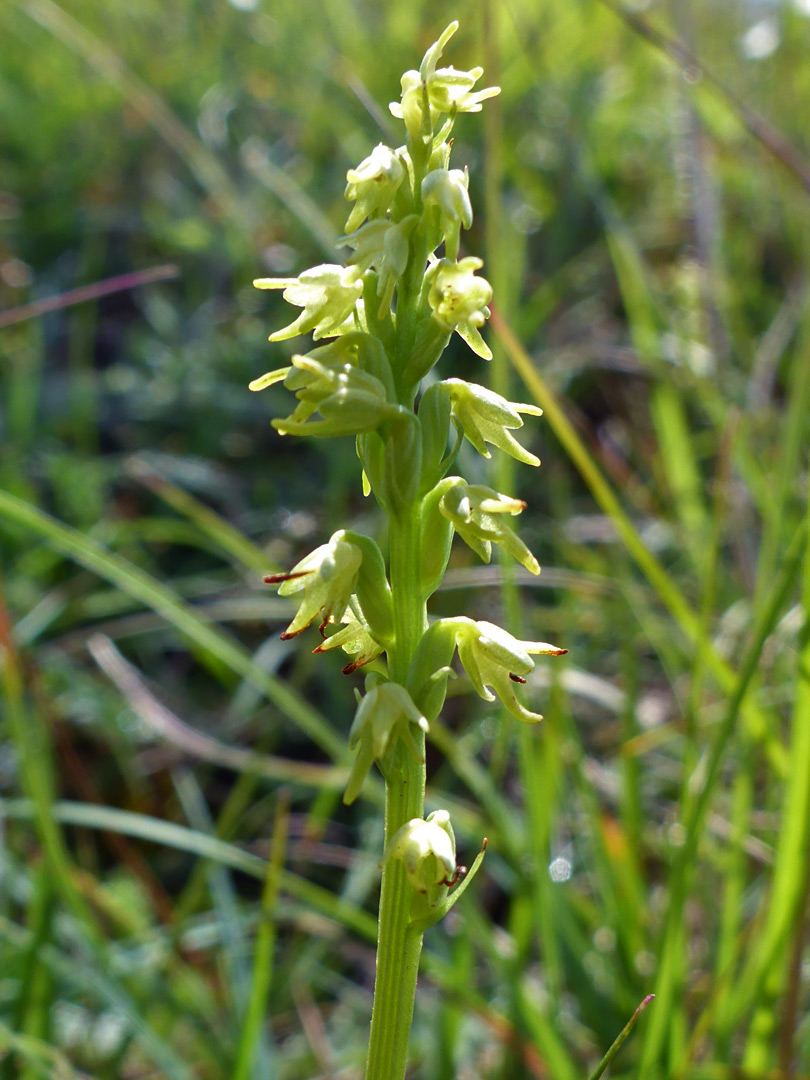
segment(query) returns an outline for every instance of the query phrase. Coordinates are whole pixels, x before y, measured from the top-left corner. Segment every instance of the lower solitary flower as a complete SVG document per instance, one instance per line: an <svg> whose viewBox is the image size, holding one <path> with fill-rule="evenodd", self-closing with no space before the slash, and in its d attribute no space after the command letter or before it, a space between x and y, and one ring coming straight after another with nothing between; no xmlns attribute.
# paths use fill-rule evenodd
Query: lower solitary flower
<svg viewBox="0 0 810 1080"><path fill-rule="evenodd" d="M419 894L425 894L430 907L435 907L447 887L454 883L457 877L455 839L448 812L444 810L435 810L426 819L414 818L401 827L392 839L386 854L386 859L400 859L404 865L410 884Z"/></svg>

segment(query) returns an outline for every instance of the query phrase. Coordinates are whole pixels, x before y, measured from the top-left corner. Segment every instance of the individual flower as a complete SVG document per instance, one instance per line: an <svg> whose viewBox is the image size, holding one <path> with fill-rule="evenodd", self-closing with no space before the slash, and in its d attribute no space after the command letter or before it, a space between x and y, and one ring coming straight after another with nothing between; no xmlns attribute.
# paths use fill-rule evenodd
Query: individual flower
<svg viewBox="0 0 810 1080"><path fill-rule="evenodd" d="M456 260L458 256L460 228L469 229L474 218L468 191L469 179L468 170L448 169L441 168L431 170L422 181L421 193L424 204L427 210L436 209L441 230L445 238L446 256L448 260Z"/></svg>
<svg viewBox="0 0 810 1080"><path fill-rule="evenodd" d="M563 655L568 651L546 643L519 640L494 624L484 621L476 622L464 616L451 621L456 625L456 643L461 662L477 693L487 701L495 701L495 694L511 714L525 722L536 722L542 720L542 715L529 711L516 697L514 683L523 684L535 667L530 655Z"/></svg>
<svg viewBox="0 0 810 1080"><path fill-rule="evenodd" d="M258 391L283 380L285 387L296 394L299 403L289 417L271 421L281 435L298 434L320 436L356 434L375 429L384 421L402 414L402 407L389 402L386 386L380 379L360 367L362 335L343 336L304 355L296 355L289 366L267 373L249 384L251 390ZM310 421L310 416L319 411L323 419Z"/></svg>
<svg viewBox="0 0 810 1080"><path fill-rule="evenodd" d="M486 280L475 276L475 271L483 266L482 260L473 256L464 258L456 263L445 259L437 262L428 271L430 282L428 300L434 319L447 333L455 329L475 353L487 360L493 356L480 334L479 329L490 315L489 304L492 298L492 288Z"/></svg>
<svg viewBox="0 0 810 1080"><path fill-rule="evenodd" d="M299 562L290 572L265 576L263 580L268 584L279 584L279 596L296 596L300 593L298 613L281 636L284 640L301 633L317 616L321 615L320 631L323 636L327 623L342 619L355 588L362 560L362 553L358 547L345 539L345 530L340 530L334 534L326 544L320 546Z"/></svg>
<svg viewBox="0 0 810 1080"><path fill-rule="evenodd" d="M513 403L485 387L452 377L439 385L445 387L450 398L452 415L471 444L486 458L490 458L491 454L485 443L491 443L523 463L539 466L540 460L521 446L508 430L521 428L523 424L519 412L541 417L543 410L531 404Z"/></svg>
<svg viewBox="0 0 810 1080"><path fill-rule="evenodd" d="M315 339L338 335L352 328L347 322L353 314L362 295L363 287L361 276L355 267L346 267L335 264L322 264L304 271L296 278L267 278L257 279L252 283L259 289L284 289L283 297L290 304L304 309L294 322L270 335L269 341L278 342L312 331Z"/></svg>
<svg viewBox="0 0 810 1080"><path fill-rule="evenodd" d="M424 820L416 817L404 824L392 838L385 858L402 860L409 882L418 893L425 894L429 907L435 907L444 894L447 887L455 883L458 875L455 854L455 840L448 811L436 809Z"/></svg>
<svg viewBox="0 0 810 1080"><path fill-rule="evenodd" d="M349 748L357 751L343 798L347 805L354 801L374 761L381 761L398 737L402 739L410 753L419 761L424 761L424 753L411 728L412 724L424 733L428 731L428 722L415 705L404 686L383 680L381 676L372 675L367 682L368 691L359 701L349 738Z"/></svg>
<svg viewBox="0 0 810 1080"><path fill-rule="evenodd" d="M350 232L367 219L386 214L407 171L398 152L381 143L354 169L348 169L345 198L356 202L346 222L346 231Z"/></svg>
<svg viewBox="0 0 810 1080"><path fill-rule="evenodd" d="M369 221L354 232L339 239L338 246L351 246L355 251L348 261L362 273L372 267L378 276L376 293L381 299L377 315L380 320L390 308L395 286L407 267L409 252L408 237L419 220L416 215L410 215L396 224L384 218Z"/></svg>
<svg viewBox="0 0 810 1080"><path fill-rule="evenodd" d="M439 502L439 510L450 522L465 542L488 564L491 557L491 545L494 541L533 574L538 574L541 570L536 559L522 541L504 522L504 515L514 516L522 512L526 505L523 501L506 496L482 485L469 485L460 478L450 478L444 482L448 485Z"/></svg>
<svg viewBox="0 0 810 1080"><path fill-rule="evenodd" d="M343 628L328 636L313 652L320 653L340 648L353 659L342 670L347 676L372 661L383 652L384 646L373 637L365 620L359 617L354 608L354 600L351 601L340 620Z"/></svg>
<svg viewBox="0 0 810 1080"><path fill-rule="evenodd" d="M401 407L386 400L385 388L380 380L356 367L347 364L336 370L309 356L294 356L292 372L300 377L291 384L289 375L284 384L295 391L300 403L287 419L273 419L272 424L282 434L307 434L325 436L356 434L375 429L384 421L400 414ZM307 422L316 409L324 419Z"/></svg>
<svg viewBox="0 0 810 1080"><path fill-rule="evenodd" d="M409 70L401 78L401 101L389 104L389 109L393 115L404 120L412 137L420 131L423 85L426 89L431 115L431 126L439 113L479 112L483 101L500 93L500 87L490 87L476 92L472 89L483 73L483 69L479 67L466 71L459 71L451 67L437 69L436 65L443 52L444 47L459 27L455 20L447 27L438 40L425 53L419 71Z"/></svg>

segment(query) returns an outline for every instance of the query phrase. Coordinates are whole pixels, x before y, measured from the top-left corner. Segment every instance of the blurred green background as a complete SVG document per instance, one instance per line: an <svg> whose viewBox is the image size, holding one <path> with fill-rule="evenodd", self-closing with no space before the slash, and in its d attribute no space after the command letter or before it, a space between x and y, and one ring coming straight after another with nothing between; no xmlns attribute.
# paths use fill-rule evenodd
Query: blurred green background
<svg viewBox="0 0 810 1080"><path fill-rule="evenodd" d="M545 461L540 472L463 456L461 471L527 499L521 532L545 568L538 581L479 563L459 544L434 612L502 620L516 634L569 647L565 661L539 666L531 690L546 722L520 730L458 682L428 756L429 806L452 810L461 861L470 864L485 834L490 846L481 874L449 918L428 934L413 1037L413 1080L585 1080L645 994L657 993L612 1067L613 1077L770 1080L810 1075L810 674L808 517L810 108L809 0L464 0L458 4L356 0L111 0L0 0L0 637L3 743L0 749L0 1077L4 1080L269 1080L361 1078L370 1008L381 826L379 783L347 810L339 792L357 679L340 675L340 658L279 641L290 607L261 585L261 572L288 566L340 527L376 530L351 442L279 439L268 420L288 410L283 389L251 396L246 384L302 344L267 345L267 334L290 320L280 295L254 292L251 279L331 261L346 218L345 173L378 143L402 141L385 105L399 96L399 79L453 17L463 23L446 56L458 68L482 64L503 95L456 125L455 165L469 164L476 223L463 239L497 289L491 368L456 343L440 367L546 409L523 440Z"/></svg>

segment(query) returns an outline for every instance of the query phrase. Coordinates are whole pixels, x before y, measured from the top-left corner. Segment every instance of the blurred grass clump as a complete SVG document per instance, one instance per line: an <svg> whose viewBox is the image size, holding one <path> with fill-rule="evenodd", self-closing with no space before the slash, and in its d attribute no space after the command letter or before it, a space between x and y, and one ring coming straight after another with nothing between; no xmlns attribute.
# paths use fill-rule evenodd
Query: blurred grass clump
<svg viewBox="0 0 810 1080"><path fill-rule="evenodd" d="M303 0L103 4L95 0L7 0L0 8L0 638L4 746L0 752L0 1078L359 1078L371 998L380 788L350 810L339 803L353 686L334 657L317 659L278 640L289 608L259 587L261 572L288 566L343 522L374 530L357 492L354 446L337 455L311 441L291 450L268 426L279 397L249 395L246 382L289 354L265 339L284 317L249 281L330 260L346 214L344 173L393 130L383 104L398 97L397 79L453 16L463 19L458 62L478 56L503 93L483 126L459 124L455 153L480 187L471 247L485 254L498 305L490 331L495 389L542 405L539 476L523 482L526 537L545 569L534 587L457 549L445 588L466 591L465 610L482 619L506 609L511 631L568 645L569 660L551 685L534 685L547 721L519 732L482 703L459 697L433 731L428 800L451 808L464 858L491 842L481 879L427 943L413 1039L418 1080L586 1077L646 992L658 995L613 1066L613 1076L704 1079L810 1076L810 976L806 939L810 866L810 567L807 500L810 400L808 3L590 0L449 5ZM455 370L489 382L461 346ZM497 486L515 491L507 462Z"/></svg>

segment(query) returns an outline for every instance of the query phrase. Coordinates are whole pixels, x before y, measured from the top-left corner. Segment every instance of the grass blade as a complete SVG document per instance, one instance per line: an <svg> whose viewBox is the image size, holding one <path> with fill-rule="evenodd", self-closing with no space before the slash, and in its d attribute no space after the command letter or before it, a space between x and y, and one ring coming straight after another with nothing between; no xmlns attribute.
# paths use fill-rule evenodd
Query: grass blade
<svg viewBox="0 0 810 1080"><path fill-rule="evenodd" d="M648 994L641 1002L598 1066L590 1076L588 1080L600 1080L634 1027L641 1013L655 998L655 994Z"/></svg>
<svg viewBox="0 0 810 1080"><path fill-rule="evenodd" d="M256 664L244 648L222 631L204 622L168 588L122 557L109 551L95 541L8 492L0 491L0 515L45 539L55 549L95 573L157 613L211 657L257 687L335 761L345 761L348 756L345 740L333 730L324 717L284 684Z"/></svg>

